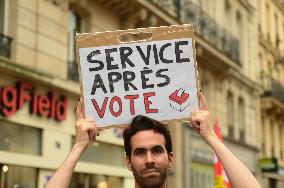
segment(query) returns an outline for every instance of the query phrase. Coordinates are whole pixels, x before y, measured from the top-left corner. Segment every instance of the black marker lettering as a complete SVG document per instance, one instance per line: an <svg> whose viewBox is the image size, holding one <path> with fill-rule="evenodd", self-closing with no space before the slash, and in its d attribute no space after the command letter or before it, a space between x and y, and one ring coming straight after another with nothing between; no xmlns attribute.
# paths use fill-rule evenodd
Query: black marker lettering
<svg viewBox="0 0 284 188"><path fill-rule="evenodd" d="M113 65L111 64L114 59L115 58L111 57L111 53L116 52L117 52L117 48L113 48L109 49L105 49L106 59L107 66L107 70L110 70L119 69L118 65L117 64Z"/></svg>
<svg viewBox="0 0 284 188"><path fill-rule="evenodd" d="M111 72L107 74L109 75L108 76L109 84L110 92L114 92L114 83L117 82L122 79L122 77L121 73L117 72Z"/></svg>
<svg viewBox="0 0 284 188"><path fill-rule="evenodd" d="M96 74L95 77L94 82L92 88L91 95L95 95L96 91L97 88L101 88L104 92L105 93L107 93L107 91L102 80L101 76L98 74Z"/></svg>
<svg viewBox="0 0 284 188"><path fill-rule="evenodd" d="M163 63L168 63L166 64L173 63L173 60L165 59L164 56L164 52L165 48L166 48L172 45L171 43L167 43L163 45L160 49L159 53L160 59Z"/></svg>
<svg viewBox="0 0 284 188"><path fill-rule="evenodd" d="M163 78L166 80L163 82L156 85L159 87L163 87L169 84L170 82L170 77L164 74L160 74L163 72L168 71L168 69L161 69L156 72L156 77L159 78Z"/></svg>
<svg viewBox="0 0 284 188"><path fill-rule="evenodd" d="M132 88L132 89L137 90L137 87L132 83L131 83L135 78L136 77L134 72L130 71L124 71L123 73L124 87L125 91L129 91L129 86L133 87Z"/></svg>
<svg viewBox="0 0 284 188"><path fill-rule="evenodd" d="M154 88L154 84L151 84L147 85L147 81L149 81L149 78L146 77L146 74L149 74L153 72L152 70L147 68L148 67L143 68L146 69L139 72L141 72L142 88L144 89L149 88Z"/></svg>
<svg viewBox="0 0 284 188"><path fill-rule="evenodd" d="M147 45L147 55L145 55L140 46L136 46L137 49L145 64L145 65L149 65L149 61L151 48L151 45Z"/></svg>
<svg viewBox="0 0 284 188"><path fill-rule="evenodd" d="M182 52L183 54L183 50L180 50L180 45L188 45L188 41L177 41L179 42L175 42L175 49L176 59L176 63L179 63L190 62L190 59L188 58L181 58L180 56ZM188 51L187 55L189 53Z"/></svg>
<svg viewBox="0 0 284 188"><path fill-rule="evenodd" d="M119 50L120 50L120 54L122 67L123 69L126 68L126 63L127 63L132 67L136 66L132 63L128 57L132 54L133 50L129 47L120 47Z"/></svg>
<svg viewBox="0 0 284 188"><path fill-rule="evenodd" d="M98 71L103 69L104 67L104 65L102 61L92 59L93 57L94 56L100 54L101 54L100 50L96 50L92 52L87 56L87 61L90 63L95 63L99 64L98 67L95 67L89 68L89 71Z"/></svg>

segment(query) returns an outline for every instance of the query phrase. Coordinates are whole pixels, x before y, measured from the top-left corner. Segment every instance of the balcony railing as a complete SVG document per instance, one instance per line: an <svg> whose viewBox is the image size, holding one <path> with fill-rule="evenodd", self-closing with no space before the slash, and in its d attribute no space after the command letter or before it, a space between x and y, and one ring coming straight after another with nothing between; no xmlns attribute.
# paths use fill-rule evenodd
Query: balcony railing
<svg viewBox="0 0 284 188"><path fill-rule="evenodd" d="M78 66L76 62L72 61L68 61L68 73L67 78L74 81L79 81L78 68Z"/></svg>
<svg viewBox="0 0 284 188"><path fill-rule="evenodd" d="M270 96L274 97L280 101L284 103L284 86L279 82L273 79L271 79L271 86L269 90L265 91L265 96Z"/></svg>
<svg viewBox="0 0 284 188"><path fill-rule="evenodd" d="M189 23L193 25L195 29L197 34L198 34L209 43L214 46L240 66L240 47L239 40L235 37L228 31L220 25L214 20L205 12L199 7L192 2L188 0L150 0L154 3L182 23Z"/></svg>
<svg viewBox="0 0 284 188"><path fill-rule="evenodd" d="M12 38L4 35L5 34L0 33L0 56L4 56L8 58L10 58L11 54L11 46Z"/></svg>

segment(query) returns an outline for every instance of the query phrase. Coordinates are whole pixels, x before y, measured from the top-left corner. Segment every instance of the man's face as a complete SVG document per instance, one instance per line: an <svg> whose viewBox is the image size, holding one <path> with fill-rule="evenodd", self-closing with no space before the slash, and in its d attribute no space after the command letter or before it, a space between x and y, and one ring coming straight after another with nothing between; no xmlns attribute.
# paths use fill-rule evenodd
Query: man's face
<svg viewBox="0 0 284 188"><path fill-rule="evenodd" d="M137 133L132 137L130 141L131 147L131 159L126 158L126 162L127 168L133 172L134 177L136 181L136 186L142 187L149 188L155 187L156 188L164 186L166 177L167 177L168 168L171 167L173 160L173 155L172 151L168 156L165 146L165 139L163 135L159 133L155 133L154 130L144 130L146 131L141 131Z"/></svg>

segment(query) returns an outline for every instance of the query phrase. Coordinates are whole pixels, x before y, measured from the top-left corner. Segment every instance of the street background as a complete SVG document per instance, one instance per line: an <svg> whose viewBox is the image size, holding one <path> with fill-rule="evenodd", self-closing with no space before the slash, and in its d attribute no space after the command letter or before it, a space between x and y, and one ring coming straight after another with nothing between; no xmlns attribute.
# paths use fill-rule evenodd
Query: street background
<svg viewBox="0 0 284 188"><path fill-rule="evenodd" d="M0 188L41 188L66 157L74 142L75 107L80 95L80 87L76 59L74 38L76 33L88 33L110 31L124 29L165 26L169 25L190 24L194 26L196 37L196 47L200 86L208 102L212 117L212 122L218 123L225 144L250 170L257 178L264 188L284 188L284 11L284 0L278 0L0 0L0 164ZM134 184L133 176L124 166L124 153L121 129L104 130L98 138L87 150L76 167L70 188L132 188ZM174 166L169 172L167 186L179 188L212 188L214 175L213 163L214 153L188 125L187 121L168 121L167 124L173 136L175 157Z"/></svg>

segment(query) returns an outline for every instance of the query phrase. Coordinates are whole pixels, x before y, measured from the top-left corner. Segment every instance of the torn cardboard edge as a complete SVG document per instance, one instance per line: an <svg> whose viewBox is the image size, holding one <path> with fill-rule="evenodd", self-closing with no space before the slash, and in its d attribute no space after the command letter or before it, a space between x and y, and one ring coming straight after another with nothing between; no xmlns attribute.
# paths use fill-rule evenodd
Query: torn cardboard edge
<svg viewBox="0 0 284 188"><path fill-rule="evenodd" d="M78 68L80 84L80 88L81 94L84 101L84 97L82 81L81 68L79 50L81 48L85 48L106 46L126 44L132 44L146 42L157 41L178 39L187 38L192 38L192 44L193 54L195 73L196 85L196 89L200 88L198 76L196 56L195 42L194 31L193 26L189 24L185 24L181 25L176 25L156 27L143 28L123 30L112 31L89 33L76 33L75 39L76 45L76 49ZM116 127L118 128L128 126L126 125L107 125L103 127L98 127L101 129ZM122 40L120 36L126 36L129 35L134 35L138 36L138 37L131 38L127 40ZM181 119L166 120L163 122L170 121L184 121L185 117ZM139 37L139 34L146 35L146 37ZM85 117L85 111L83 111L83 116ZM199 100L197 97L198 102L199 104Z"/></svg>

